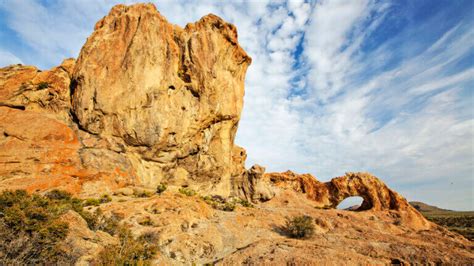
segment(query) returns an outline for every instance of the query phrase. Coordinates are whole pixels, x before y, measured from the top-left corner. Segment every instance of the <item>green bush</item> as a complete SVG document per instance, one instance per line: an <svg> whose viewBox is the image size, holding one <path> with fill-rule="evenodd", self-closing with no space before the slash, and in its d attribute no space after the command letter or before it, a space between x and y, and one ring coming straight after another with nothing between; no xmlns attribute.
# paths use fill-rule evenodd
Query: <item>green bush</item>
<svg viewBox="0 0 474 266"><path fill-rule="evenodd" d="M72 197L70 193L59 190L53 190L42 196L37 194L29 195L24 189L14 191L4 191L0 193L0 265L73 265L77 259L69 252L64 250L61 243L66 237L68 233L68 224L60 220L61 215L70 210L77 212L87 223L90 229L94 231L100 230L119 237L122 244L126 243L126 250L124 254L120 253L117 261L122 261L129 265L137 265L141 261L148 261L156 250L156 246L150 244L150 235L143 239L134 240L124 227L119 225L121 217L113 213L109 216L105 216L99 207L93 213L82 209L87 205L97 205L101 203L110 201L110 196L105 195L98 199L91 199L83 200Z"/></svg>
<svg viewBox="0 0 474 266"><path fill-rule="evenodd" d="M45 82L40 82L37 87L39 90L46 89L49 87L49 83Z"/></svg>
<svg viewBox="0 0 474 266"><path fill-rule="evenodd" d="M83 201L83 203L85 207L90 206L99 206L101 204L101 200L99 199L92 198L88 198Z"/></svg>
<svg viewBox="0 0 474 266"><path fill-rule="evenodd" d="M141 236L135 239L129 229L123 226L124 227L120 227L119 236L120 242L119 246L111 246L107 247L99 253L98 260L98 265L150 265L152 259L158 250L158 238L156 234L150 232L142 234Z"/></svg>
<svg viewBox="0 0 474 266"><path fill-rule="evenodd" d="M45 194L45 195L48 199L55 200L70 200L72 197L71 193L64 191L56 189L53 189Z"/></svg>
<svg viewBox="0 0 474 266"><path fill-rule="evenodd" d="M235 203L231 202L227 202L222 206L222 210L225 211L230 211L230 212L235 210L236 206Z"/></svg>
<svg viewBox="0 0 474 266"><path fill-rule="evenodd" d="M100 208L97 208L94 213L84 211L80 214L84 219L87 223L89 228L94 231L100 230L108 233L111 235L115 235L118 231L120 219L124 218L114 213L109 216L105 216Z"/></svg>
<svg viewBox="0 0 474 266"><path fill-rule="evenodd" d="M100 198L90 198L86 199L83 201L83 205L84 207L91 206L98 206L101 204L107 203L112 201L112 200L111 196L107 194L103 194Z"/></svg>
<svg viewBox="0 0 474 266"><path fill-rule="evenodd" d="M153 226L154 224L150 217L146 217L144 218L138 222L140 225L145 226Z"/></svg>
<svg viewBox="0 0 474 266"><path fill-rule="evenodd" d="M303 215L301 216L296 216L292 218L287 217L286 224L284 228L285 231L290 237L295 238L307 238L311 237L314 233L314 225L311 217L309 216Z"/></svg>
<svg viewBox="0 0 474 266"><path fill-rule="evenodd" d="M237 203L245 207L254 207L248 201L240 199L237 199L227 200L223 198L215 196L211 197L212 196L201 196L201 199L215 209L225 211L234 211L236 207Z"/></svg>
<svg viewBox="0 0 474 266"><path fill-rule="evenodd" d="M59 217L68 210L73 208L77 202L72 202L70 194L57 191L52 191L45 196L35 195L29 195L25 190L18 190L14 191L3 191L0 195L0 265L43 264L70 264L76 259L64 253L60 247L60 243L67 236L68 230L68 224L59 220Z"/></svg>
<svg viewBox="0 0 474 266"><path fill-rule="evenodd" d="M103 203L101 204L111 202L112 200L111 196L107 194L104 194L100 199L100 203Z"/></svg>
<svg viewBox="0 0 474 266"><path fill-rule="evenodd" d="M185 195L188 196L192 196L196 195L196 192L192 189L185 187L183 187L179 189L179 191L180 193Z"/></svg>
<svg viewBox="0 0 474 266"><path fill-rule="evenodd" d="M167 188L166 184L164 184L160 183L157 187L156 192L158 194L160 194L164 192L164 190L165 192Z"/></svg>
<svg viewBox="0 0 474 266"><path fill-rule="evenodd" d="M236 202L239 204L244 207L248 208L252 208L254 207L253 204L252 204L248 201L244 199L240 199Z"/></svg>
<svg viewBox="0 0 474 266"><path fill-rule="evenodd" d="M147 198L153 196L153 193L149 191L143 190L135 190L134 192L134 196L140 198Z"/></svg>

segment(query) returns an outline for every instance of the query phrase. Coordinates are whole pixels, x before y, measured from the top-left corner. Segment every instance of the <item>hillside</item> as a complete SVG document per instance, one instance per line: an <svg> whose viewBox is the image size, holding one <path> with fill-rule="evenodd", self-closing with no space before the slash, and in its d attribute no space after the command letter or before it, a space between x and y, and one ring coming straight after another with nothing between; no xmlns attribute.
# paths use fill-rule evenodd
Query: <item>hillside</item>
<svg viewBox="0 0 474 266"><path fill-rule="evenodd" d="M450 230L458 233L462 235L468 239L472 241L474 240L474 211L457 211L447 210L443 209L420 202L410 202L411 205L419 211L429 220L439 225L444 226Z"/></svg>
<svg viewBox="0 0 474 266"><path fill-rule="evenodd" d="M246 151L234 143L243 106L245 74L252 60L239 44L235 26L212 14L182 28L168 22L152 4L136 4L131 6L117 5L95 25L94 32L86 41L77 59L65 59L60 66L42 71L33 66L11 65L0 69L0 227L4 236L0 242L0 264L152 265L239 264L299 265L318 264L387 264L415 263L422 264L470 264L474 259L472 241L429 221L401 195L387 186L381 179L369 173L349 172L323 183L312 175L291 172L267 173L264 166L245 167ZM354 195L364 199L357 211L337 210L339 203Z"/></svg>
<svg viewBox="0 0 474 266"><path fill-rule="evenodd" d="M410 204L419 211L422 212L428 212L432 213L439 212L453 212L450 210L442 209L435 206L429 205L423 202L411 201Z"/></svg>

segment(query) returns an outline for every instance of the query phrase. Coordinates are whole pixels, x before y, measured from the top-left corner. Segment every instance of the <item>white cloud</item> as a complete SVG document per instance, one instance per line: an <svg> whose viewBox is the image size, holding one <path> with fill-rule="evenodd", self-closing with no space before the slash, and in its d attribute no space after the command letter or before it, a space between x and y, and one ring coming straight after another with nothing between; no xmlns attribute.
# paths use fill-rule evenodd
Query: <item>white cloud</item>
<svg viewBox="0 0 474 266"><path fill-rule="evenodd" d="M22 60L10 52L6 51L0 50L0 67L2 67L13 64L23 64Z"/></svg>

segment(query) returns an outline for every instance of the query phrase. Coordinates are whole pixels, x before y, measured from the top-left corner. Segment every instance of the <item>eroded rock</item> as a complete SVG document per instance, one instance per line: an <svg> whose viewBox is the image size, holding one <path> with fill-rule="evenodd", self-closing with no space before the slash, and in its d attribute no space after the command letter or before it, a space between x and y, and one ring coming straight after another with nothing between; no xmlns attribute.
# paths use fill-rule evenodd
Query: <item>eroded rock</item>
<svg viewBox="0 0 474 266"><path fill-rule="evenodd" d="M82 49L73 76L73 112L81 128L93 135L97 135L108 143L108 147L115 146L126 156L137 172L137 183L152 187L162 182L178 185L188 185L200 190L228 196L231 192L234 158L234 140L243 103L245 71L252 60L237 43L237 32L234 26L213 15L207 15L197 22L182 28L171 24L160 14L152 4L139 4L131 6L118 5L114 7L109 14L97 23L94 32ZM107 152L97 149L96 153L83 154L85 160L94 161L90 157L101 157Z"/></svg>
<svg viewBox="0 0 474 266"><path fill-rule="evenodd" d="M62 64L47 71L41 71L35 67L31 66L16 65L0 68L0 106L3 106L20 110L27 110L41 113L69 124L70 96L69 87L72 73L75 63L75 59L65 59Z"/></svg>
<svg viewBox="0 0 474 266"><path fill-rule="evenodd" d="M367 211L365 210L393 212L400 218L400 222L406 226L418 230L423 230L431 228L432 224L425 219L421 214L408 203L408 201L396 192L387 187L380 179L368 173L347 173L343 176L334 178L330 181L324 183L319 181L310 174L304 174L300 175L289 171L282 173L269 173L264 175L260 183L305 194L307 198L315 202L317 207L323 209L334 209L345 199L352 196L359 196L364 199L357 211Z"/></svg>
<svg viewBox="0 0 474 266"><path fill-rule="evenodd" d="M41 112L25 111L3 106L0 110L0 190L7 189L25 189L31 192L43 191L55 188L63 189L78 194L86 194L90 195L99 194L124 185L130 182L129 176L133 173L123 171L118 167L109 172L95 169L84 169L79 154L81 144L75 132L63 122L45 115Z"/></svg>

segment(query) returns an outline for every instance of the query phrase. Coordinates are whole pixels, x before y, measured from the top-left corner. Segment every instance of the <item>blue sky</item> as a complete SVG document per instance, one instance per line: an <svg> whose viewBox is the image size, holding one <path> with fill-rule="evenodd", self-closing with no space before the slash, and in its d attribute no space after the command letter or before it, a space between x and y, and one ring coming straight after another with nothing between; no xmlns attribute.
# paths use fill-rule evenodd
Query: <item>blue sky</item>
<svg viewBox="0 0 474 266"><path fill-rule="evenodd" d="M288 169L301 173L311 173L321 180L326 181L347 171L370 171L410 200L420 200L448 209L473 210L474 172L474 95L474 0L417 0L377 1L373 0L331 1L152 1L170 22L183 26L209 13L214 13L235 24L238 28L240 45L254 58L246 79L245 104L236 142L248 150L247 166L257 163L266 166L268 171L284 171ZM59 64L66 57L76 57L97 20L104 16L117 1L73 0L66 1L46 0L0 0L0 65L19 63L38 66L47 69Z"/></svg>

